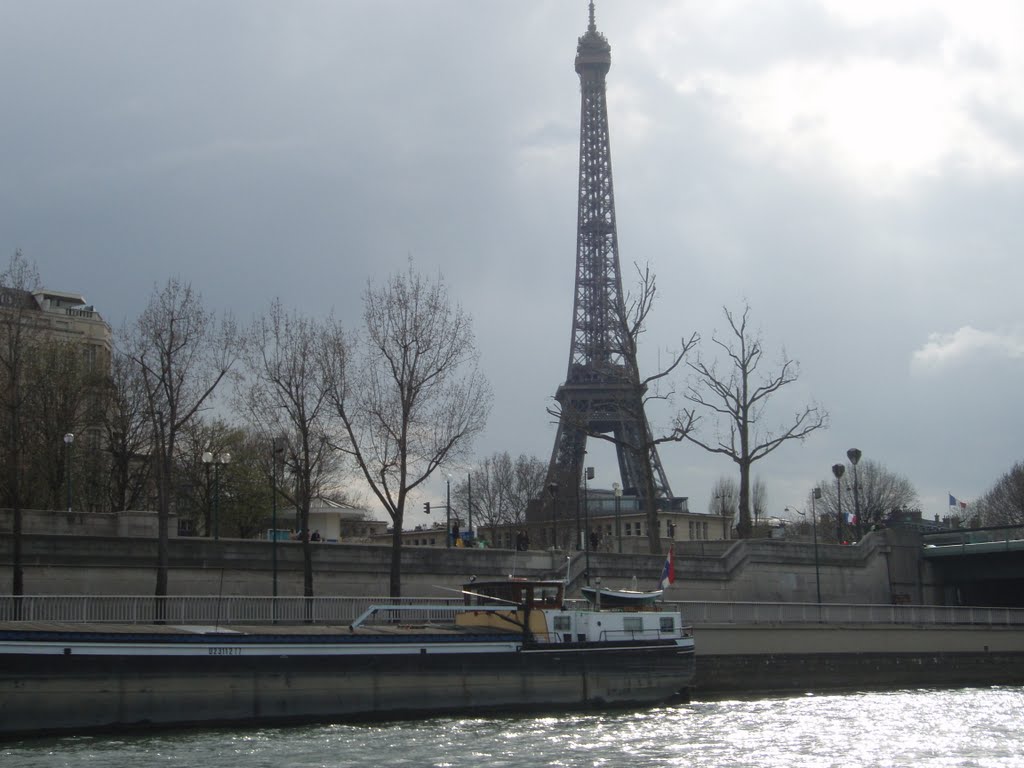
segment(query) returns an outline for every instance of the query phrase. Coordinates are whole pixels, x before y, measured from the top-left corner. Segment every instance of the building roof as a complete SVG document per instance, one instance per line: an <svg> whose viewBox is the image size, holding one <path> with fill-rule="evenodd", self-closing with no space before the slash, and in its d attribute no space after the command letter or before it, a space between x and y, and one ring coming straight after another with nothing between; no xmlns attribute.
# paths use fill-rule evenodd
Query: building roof
<svg viewBox="0 0 1024 768"><path fill-rule="evenodd" d="M311 500L310 509L310 514L335 514L340 520L373 520L369 515L369 511L364 508L337 501L321 496L316 496ZM293 506L285 509L284 511L294 513L297 509Z"/></svg>

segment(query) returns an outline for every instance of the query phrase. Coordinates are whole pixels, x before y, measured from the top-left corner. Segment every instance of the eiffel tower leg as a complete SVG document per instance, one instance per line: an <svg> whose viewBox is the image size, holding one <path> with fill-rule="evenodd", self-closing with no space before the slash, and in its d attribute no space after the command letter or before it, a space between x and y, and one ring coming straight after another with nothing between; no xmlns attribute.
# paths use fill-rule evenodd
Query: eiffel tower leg
<svg viewBox="0 0 1024 768"><path fill-rule="evenodd" d="M546 518L552 521L558 540L554 542L555 546L561 548L572 538L571 532L574 528L572 522L577 517L576 512L579 507L579 489L581 484L587 436L586 432L580 425L580 415L563 410L560 420L545 485L549 488L554 484L558 490L549 498L550 504Z"/></svg>

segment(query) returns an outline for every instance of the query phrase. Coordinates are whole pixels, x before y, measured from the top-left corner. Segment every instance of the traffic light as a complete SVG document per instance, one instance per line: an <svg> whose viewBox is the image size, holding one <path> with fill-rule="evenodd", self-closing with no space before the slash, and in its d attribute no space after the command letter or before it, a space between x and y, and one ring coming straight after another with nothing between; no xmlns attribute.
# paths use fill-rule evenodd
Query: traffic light
<svg viewBox="0 0 1024 768"><path fill-rule="evenodd" d="M431 506L429 501L425 502L424 503L424 512L429 515L431 511L430 506Z"/></svg>

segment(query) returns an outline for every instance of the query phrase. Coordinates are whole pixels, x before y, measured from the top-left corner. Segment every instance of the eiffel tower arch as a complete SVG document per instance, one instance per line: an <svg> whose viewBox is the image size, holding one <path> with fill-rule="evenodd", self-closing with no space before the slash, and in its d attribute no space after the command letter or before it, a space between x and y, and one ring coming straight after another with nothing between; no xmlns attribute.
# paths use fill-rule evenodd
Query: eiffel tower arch
<svg viewBox="0 0 1024 768"><path fill-rule="evenodd" d="M581 107L577 241L574 307L567 374L555 397L559 405L559 423L547 475L548 496L541 509L535 505L535 518L568 523L567 509L578 509L588 435L610 435L614 441L622 487L626 495L647 498L644 462L650 462L656 498L672 498L668 481L653 443L643 404L644 389L640 382L635 350L628 329L619 261L606 97L606 76L611 66L610 44L596 28L594 2L590 2L588 31L578 39L575 67L581 82Z"/></svg>

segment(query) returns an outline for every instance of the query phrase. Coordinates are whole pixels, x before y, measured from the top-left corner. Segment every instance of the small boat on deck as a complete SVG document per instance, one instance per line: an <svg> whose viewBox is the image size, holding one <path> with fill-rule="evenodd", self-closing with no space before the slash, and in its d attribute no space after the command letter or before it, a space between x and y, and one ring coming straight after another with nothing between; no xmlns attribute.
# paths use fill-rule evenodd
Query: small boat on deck
<svg viewBox="0 0 1024 768"><path fill-rule="evenodd" d="M372 606L349 625L280 625L97 624L16 621L0 622L0 736L236 723L276 723L432 716L442 713L650 705L685 696L695 674L694 639L678 610L619 612L567 605L561 581L511 579L465 584L462 604L382 604Z"/></svg>
<svg viewBox="0 0 1024 768"><path fill-rule="evenodd" d="M590 604L598 608L630 608L637 609L653 607L663 596L663 589L644 591L625 589L614 589L603 587L581 587L580 591Z"/></svg>

